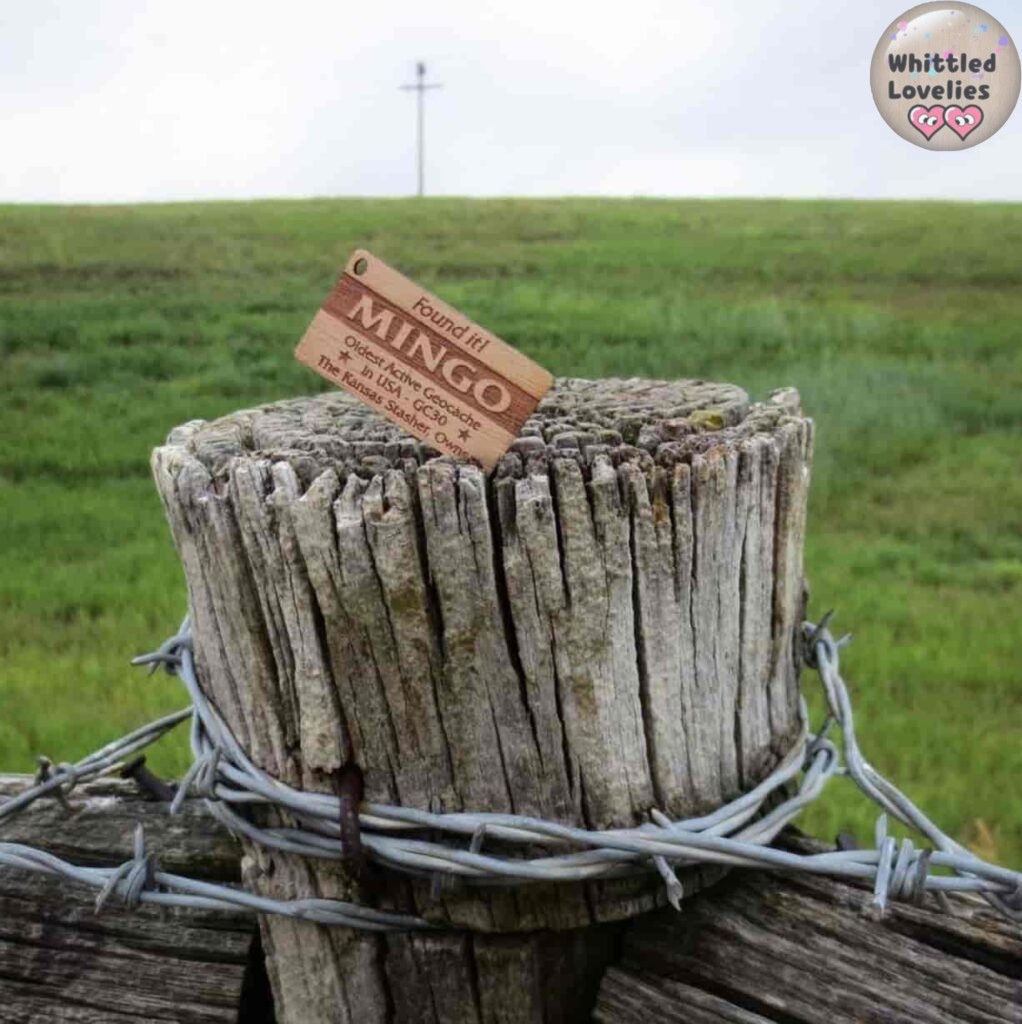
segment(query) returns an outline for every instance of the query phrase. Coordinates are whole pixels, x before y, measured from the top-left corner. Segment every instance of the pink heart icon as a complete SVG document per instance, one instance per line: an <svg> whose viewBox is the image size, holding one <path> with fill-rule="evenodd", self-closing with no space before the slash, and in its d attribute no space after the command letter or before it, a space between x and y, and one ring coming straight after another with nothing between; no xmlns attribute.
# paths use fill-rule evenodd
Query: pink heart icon
<svg viewBox="0 0 1022 1024"><path fill-rule="evenodd" d="M935 105L929 108L922 105L916 105L909 110L908 117L910 123L929 141L945 124L945 109L940 105Z"/></svg>
<svg viewBox="0 0 1022 1024"><path fill-rule="evenodd" d="M964 108L952 104L945 109L945 123L963 140L981 124L984 117L982 109L974 104Z"/></svg>

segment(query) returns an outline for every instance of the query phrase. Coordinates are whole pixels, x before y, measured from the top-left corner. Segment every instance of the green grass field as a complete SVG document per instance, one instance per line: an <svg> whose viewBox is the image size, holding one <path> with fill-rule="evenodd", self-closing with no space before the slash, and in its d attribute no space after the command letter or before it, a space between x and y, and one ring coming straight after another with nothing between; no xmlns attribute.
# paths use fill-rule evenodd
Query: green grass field
<svg viewBox="0 0 1022 1024"><path fill-rule="evenodd" d="M735 381L757 396L776 386L796 385L818 426L807 560L814 615L836 605L837 625L857 636L845 658L865 751L956 835L986 855L1022 865L1022 680L1018 643L1022 635L1022 205L737 201L321 201L96 208L0 207L0 769L30 771L37 752L69 760L184 700L175 681L128 668L128 656L153 646L175 627L185 607L183 582L148 472L148 453L175 423L325 387L292 359L292 348L353 247L364 244L559 374L693 376ZM807 823L825 836L847 826L868 836L874 814L840 782ZM184 735L164 743L152 760L164 772L179 772L187 761Z"/></svg>

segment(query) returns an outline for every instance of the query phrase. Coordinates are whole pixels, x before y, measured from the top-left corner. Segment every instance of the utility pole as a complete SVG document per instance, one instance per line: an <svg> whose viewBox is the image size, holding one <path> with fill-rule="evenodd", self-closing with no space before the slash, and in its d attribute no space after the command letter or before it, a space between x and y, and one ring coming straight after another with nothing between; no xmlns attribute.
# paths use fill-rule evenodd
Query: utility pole
<svg viewBox="0 0 1022 1024"><path fill-rule="evenodd" d="M426 70L425 62L419 61L416 65L416 83L400 85L401 90L414 90L417 94L417 193L419 197L424 196L424 92L429 89L441 88L441 83L429 83L425 82Z"/></svg>

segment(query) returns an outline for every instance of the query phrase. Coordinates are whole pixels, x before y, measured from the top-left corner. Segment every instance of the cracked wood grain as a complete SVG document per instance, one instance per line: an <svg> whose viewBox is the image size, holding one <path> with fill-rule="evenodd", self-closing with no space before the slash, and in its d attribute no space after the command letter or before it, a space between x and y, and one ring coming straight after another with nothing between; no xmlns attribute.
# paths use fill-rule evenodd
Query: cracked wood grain
<svg viewBox="0 0 1022 1024"><path fill-rule="evenodd" d="M367 799L445 811L471 809L535 814L588 827L624 827L646 820L653 806L679 817L717 806L766 775L798 729L797 629L803 593L801 571L810 429L790 389L756 405L732 385L696 381L562 380L550 391L492 474L439 456L341 393L288 401L178 428L153 455L153 470L185 571L202 684L260 767L292 784L327 790L326 773L352 757L364 771ZM262 922L281 1020L412 1020L399 1007L475 1005L461 1020L539 1021L541 1000L516 1011L490 997L512 978L539 977L538 949L558 949L583 990L590 976L580 949L595 923L619 921L659 904L656 875L597 884L490 889L386 877L386 901L464 930L447 937L364 938L299 922ZM361 896L337 866L249 849L245 876L268 894ZM441 991L433 965L462 980ZM481 956L486 941L504 958Z"/></svg>
<svg viewBox="0 0 1022 1024"><path fill-rule="evenodd" d="M603 977L594 1018L600 1024L643 1024L647 1021L731 1021L735 1024L815 1024L820 1021L849 1024L1014 1024L1022 1019L1022 946L1017 927L1001 918L978 897L958 895L951 899L952 913L943 913L930 903L923 907L894 903L882 921L874 921L863 912L872 895L868 889L814 876L788 877L751 871L734 876L712 892L696 896L681 915L657 912L635 922L625 938L622 960ZM822 843L791 840L803 852L821 852Z"/></svg>
<svg viewBox="0 0 1022 1024"><path fill-rule="evenodd" d="M256 929L254 918L244 914L177 909L170 912L148 905L130 911L112 899L101 915L94 912L95 888L16 869L0 870L0 1019L11 1024L109 1022L136 1024L163 1021L185 1024L231 1024L238 1019L245 970ZM163 870L219 882L237 881L240 846L205 813L200 800L186 800L179 816L168 816L167 805L142 796L132 783L104 779L81 784L70 795L70 814L55 800L39 800L0 826L0 840L37 846L73 863L115 865L131 858L136 824L143 822L150 849L157 851ZM17 794L33 782L29 776L0 776L0 799Z"/></svg>

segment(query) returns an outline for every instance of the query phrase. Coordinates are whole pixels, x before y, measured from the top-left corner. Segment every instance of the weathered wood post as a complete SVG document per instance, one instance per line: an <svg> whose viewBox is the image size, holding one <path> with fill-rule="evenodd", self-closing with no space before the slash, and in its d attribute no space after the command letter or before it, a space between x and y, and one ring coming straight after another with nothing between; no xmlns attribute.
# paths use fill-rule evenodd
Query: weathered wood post
<svg viewBox="0 0 1022 1024"><path fill-rule="evenodd" d="M295 787L328 790L327 774L351 758L364 770L367 799L435 810L479 810L531 814L592 828L636 825L655 807L674 817L717 806L760 781L798 733L798 628L803 606L802 552L812 431L792 390L753 406L738 387L696 381L560 380L493 473L438 457L342 393L289 401L177 428L153 457L154 472L186 574L201 683L258 765ZM380 937L276 918L261 922L280 1021L553 1022L585 1019L621 921L658 904L658 875L640 881L482 889L386 876L389 901L452 927L444 932ZM280 897L358 895L337 865L249 848L245 873L250 884Z"/></svg>

